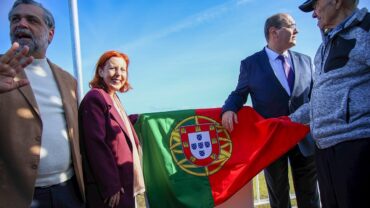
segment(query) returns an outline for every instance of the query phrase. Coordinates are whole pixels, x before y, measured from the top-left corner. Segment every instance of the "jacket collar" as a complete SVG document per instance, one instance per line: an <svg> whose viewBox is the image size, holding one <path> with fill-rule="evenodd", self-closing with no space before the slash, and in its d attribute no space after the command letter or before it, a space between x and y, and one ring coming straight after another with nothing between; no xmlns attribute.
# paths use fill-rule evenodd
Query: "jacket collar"
<svg viewBox="0 0 370 208"><path fill-rule="evenodd" d="M113 118L119 125L125 134L128 136L128 130L125 125L123 119L118 111L114 105L113 100L109 94L104 90L103 89L99 89L95 88L101 93L99 94L102 94L104 99L108 106L109 112L112 116ZM125 113L124 111L123 113Z"/></svg>
<svg viewBox="0 0 370 208"><path fill-rule="evenodd" d="M329 31L327 35L330 39L334 37L337 34L342 31L357 25L363 21L367 13L368 12L366 8L362 8L364 9L355 9L353 13L344 20L338 25L330 31Z"/></svg>
<svg viewBox="0 0 370 208"><path fill-rule="evenodd" d="M268 55L265 49L265 47L259 54L260 58L259 58L261 66L264 69L268 69L265 71L271 75L269 76L273 76L273 79L277 85L279 85L284 92L288 95L284 88L281 84L277 77L275 76L272 68L270 64ZM290 59L291 57L292 66L294 70L295 77L294 82L294 86L292 92L290 96L293 96L295 91L296 90L294 90L299 83L299 81L301 74L300 70L295 70L298 69L301 67L307 67L305 66L300 66L299 63L301 63L297 60L299 60L298 54L290 50L288 50L287 53L289 53Z"/></svg>
<svg viewBox="0 0 370 208"><path fill-rule="evenodd" d="M60 92L63 104L63 106L64 110L67 116L69 111L68 107L70 103L76 101L76 96L75 91L71 92L69 87L67 88L62 86L69 86L70 84L66 78L63 74L64 73L59 73L58 70L61 70L58 66L54 64L49 60L47 60L53 74L53 76ZM27 85L17 89L25 98L37 115L41 122L41 118L39 108L34 94L32 88L30 84ZM24 70L23 70L18 74L16 75L16 79L28 79L26 74Z"/></svg>

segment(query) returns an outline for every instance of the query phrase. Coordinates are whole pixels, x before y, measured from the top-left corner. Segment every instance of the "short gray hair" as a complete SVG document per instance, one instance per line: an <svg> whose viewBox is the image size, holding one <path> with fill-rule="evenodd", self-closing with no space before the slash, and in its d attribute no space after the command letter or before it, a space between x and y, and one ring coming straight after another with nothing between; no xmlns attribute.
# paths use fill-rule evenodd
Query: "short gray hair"
<svg viewBox="0 0 370 208"><path fill-rule="evenodd" d="M36 6L40 8L44 11L43 19L46 24L47 25L49 29L51 29L55 28L55 21L53 16L51 12L47 9L40 3L33 0L16 0L13 5L10 11L9 12L8 17L9 21L11 17L15 8L21 4L27 4Z"/></svg>
<svg viewBox="0 0 370 208"><path fill-rule="evenodd" d="M264 30L265 37L268 42L269 39L269 29L272 27L280 28L282 27L284 22L283 15L286 15L283 13L280 13L273 15L266 19L265 23Z"/></svg>

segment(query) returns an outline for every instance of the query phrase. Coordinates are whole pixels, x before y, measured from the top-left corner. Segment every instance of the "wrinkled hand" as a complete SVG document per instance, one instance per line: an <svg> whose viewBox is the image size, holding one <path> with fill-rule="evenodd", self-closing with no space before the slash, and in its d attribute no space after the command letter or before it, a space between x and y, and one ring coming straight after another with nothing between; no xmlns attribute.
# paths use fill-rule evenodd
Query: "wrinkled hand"
<svg viewBox="0 0 370 208"><path fill-rule="evenodd" d="M235 112L231 111L227 111L223 113L222 118L222 123L223 127L227 129L229 132L233 131L234 127L234 123L237 124L238 122L237 114Z"/></svg>
<svg viewBox="0 0 370 208"><path fill-rule="evenodd" d="M0 57L0 93L2 93L10 91L28 84L28 80L24 79L16 80L14 79L16 75L22 71L28 65L33 61L33 57L29 57L27 56L29 48L26 46L19 50L19 45L16 41L12 46L4 55Z"/></svg>
<svg viewBox="0 0 370 208"><path fill-rule="evenodd" d="M124 193L124 189L122 187L121 190L116 193L112 196L105 199L104 202L104 203L108 203L109 207L113 208L119 205L120 198L121 192L122 194Z"/></svg>

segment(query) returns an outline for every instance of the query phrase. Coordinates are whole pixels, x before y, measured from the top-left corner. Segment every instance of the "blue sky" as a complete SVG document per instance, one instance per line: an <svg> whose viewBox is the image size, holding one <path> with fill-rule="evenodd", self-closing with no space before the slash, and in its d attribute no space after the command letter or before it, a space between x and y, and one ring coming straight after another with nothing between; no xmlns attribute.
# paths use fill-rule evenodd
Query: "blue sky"
<svg viewBox="0 0 370 208"><path fill-rule="evenodd" d="M101 54L107 50L119 50L129 55L131 62L129 69L129 79L134 89L124 94L119 94L128 114L199 108L221 107L229 94L235 87L238 79L240 61L246 57L263 48L266 44L263 32L263 26L266 18L278 12L285 12L290 14L295 18L299 32L296 45L293 50L307 54L313 57L321 39L315 20L309 14L301 12L297 7L305 0L109 0L105 1L97 0L80 0L78 3L84 88L84 92L89 91L88 83L92 78L95 63ZM68 0L41 0L40 2L53 13L56 21L56 31L54 39L48 50L47 57L73 75L73 66L69 17ZM0 53L4 53L10 46L9 35L9 26L7 15L14 0L0 0ZM360 0L360 8L365 7L370 8L370 0Z"/></svg>

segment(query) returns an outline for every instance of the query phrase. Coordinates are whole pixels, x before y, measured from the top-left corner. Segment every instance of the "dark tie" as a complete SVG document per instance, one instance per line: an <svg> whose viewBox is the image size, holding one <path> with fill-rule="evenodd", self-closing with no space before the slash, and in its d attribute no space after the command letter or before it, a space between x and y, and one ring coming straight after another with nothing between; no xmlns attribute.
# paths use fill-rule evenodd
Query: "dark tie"
<svg viewBox="0 0 370 208"><path fill-rule="evenodd" d="M287 62L284 56L283 55L279 55L277 58L280 60L281 60L285 75L290 89L291 94L292 93L294 85L294 72L289 64L288 60Z"/></svg>

